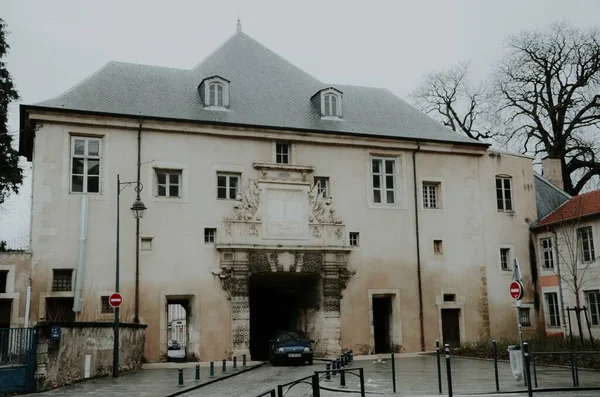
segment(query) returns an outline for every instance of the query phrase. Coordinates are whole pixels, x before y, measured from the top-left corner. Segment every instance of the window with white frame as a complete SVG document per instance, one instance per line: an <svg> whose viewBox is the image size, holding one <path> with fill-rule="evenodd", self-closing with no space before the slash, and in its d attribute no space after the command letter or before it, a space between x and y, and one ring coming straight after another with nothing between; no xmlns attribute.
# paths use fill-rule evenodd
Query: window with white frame
<svg viewBox="0 0 600 397"><path fill-rule="evenodd" d="M554 293L545 293L545 297L548 310L548 317L547 322L549 327L560 327L560 315L558 299L558 294L553 292Z"/></svg>
<svg viewBox="0 0 600 397"><path fill-rule="evenodd" d="M539 241L541 242L542 263L543 269L554 269L554 262L553 253L552 238L543 238Z"/></svg>
<svg viewBox="0 0 600 397"><path fill-rule="evenodd" d="M433 248L434 254L438 255L442 255L443 253L443 241L441 240L437 240L437 239L433 241Z"/></svg>
<svg viewBox="0 0 600 397"><path fill-rule="evenodd" d="M139 248L143 251L152 251L153 249L153 238L151 237L142 237L140 238L141 242L141 247Z"/></svg>
<svg viewBox="0 0 600 397"><path fill-rule="evenodd" d="M327 177L319 177L315 176L314 179L314 183L317 187L317 192L318 194L322 194L323 197L330 197L329 188L329 178Z"/></svg>
<svg viewBox="0 0 600 397"><path fill-rule="evenodd" d="M586 227L578 228L578 243L579 255L583 263L589 263L595 261L595 254L593 240L593 234L591 225Z"/></svg>
<svg viewBox="0 0 600 397"><path fill-rule="evenodd" d="M440 193L440 182L423 182L422 186L423 196L423 207L427 209L432 209L441 208Z"/></svg>
<svg viewBox="0 0 600 397"><path fill-rule="evenodd" d="M530 312L530 308L523 308L523 307L518 309L519 315L520 324L523 326L531 326Z"/></svg>
<svg viewBox="0 0 600 397"><path fill-rule="evenodd" d="M500 248L500 264L501 270L505 271L509 271L511 270L510 265L510 257L511 249L509 248Z"/></svg>
<svg viewBox="0 0 600 397"><path fill-rule="evenodd" d="M590 318L592 326L600 326L600 290L594 290L590 291L586 291L586 296L590 312Z"/></svg>
<svg viewBox="0 0 600 397"><path fill-rule="evenodd" d="M80 193L99 193L100 191L101 151L102 139L100 138L73 136L71 139L71 192Z"/></svg>
<svg viewBox="0 0 600 397"><path fill-rule="evenodd" d="M217 173L217 199L229 199L234 200L239 190L240 174L222 173Z"/></svg>
<svg viewBox="0 0 600 397"><path fill-rule="evenodd" d="M496 185L497 207L498 211L505 211L509 212L513 211L512 196L512 178L509 176L496 176Z"/></svg>
<svg viewBox="0 0 600 397"><path fill-rule="evenodd" d="M359 246L359 232L350 232L349 235L349 240L350 246Z"/></svg>
<svg viewBox="0 0 600 397"><path fill-rule="evenodd" d="M290 164L291 162L291 147L289 143L283 142L277 142L276 145L276 163L281 164Z"/></svg>
<svg viewBox="0 0 600 397"><path fill-rule="evenodd" d="M205 228L204 231L204 239L205 243L214 243L216 240L216 228Z"/></svg>
<svg viewBox="0 0 600 397"><path fill-rule="evenodd" d="M224 107L224 84L216 82L211 82L213 83L209 83L208 92L209 90L208 97L208 106L217 106Z"/></svg>
<svg viewBox="0 0 600 397"><path fill-rule="evenodd" d="M181 170L173 170L155 169L156 179L156 187L157 185L156 195L159 197L180 197L181 189Z"/></svg>
<svg viewBox="0 0 600 397"><path fill-rule="evenodd" d="M396 161L394 158L382 157L372 157L371 162L373 203L390 204L396 204Z"/></svg>
<svg viewBox="0 0 600 397"><path fill-rule="evenodd" d="M338 107L337 109L339 99L337 95L332 93L329 93L324 95L324 116L338 116Z"/></svg>

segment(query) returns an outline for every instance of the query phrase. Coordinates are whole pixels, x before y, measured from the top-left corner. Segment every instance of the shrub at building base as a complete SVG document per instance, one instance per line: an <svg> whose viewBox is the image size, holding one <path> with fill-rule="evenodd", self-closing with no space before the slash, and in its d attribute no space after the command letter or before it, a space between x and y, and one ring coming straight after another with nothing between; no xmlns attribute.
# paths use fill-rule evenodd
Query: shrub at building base
<svg viewBox="0 0 600 397"><path fill-rule="evenodd" d="M112 323L68 322L70 323L41 323L36 326L38 332L36 376L37 391L42 391L66 385L88 378L104 376L112 374L113 346L113 338L114 332ZM123 372L141 368L143 357L146 325L121 323L120 328L120 358L119 369ZM52 326L60 326L60 340L56 341L51 340L50 334Z"/></svg>
<svg viewBox="0 0 600 397"><path fill-rule="evenodd" d="M571 348L570 339L559 336L548 336L541 338L534 338L525 340L529 345L537 365L552 365L571 366ZM467 342L461 345L459 349L453 350L453 355L457 356L488 359L493 359L492 343L491 340L482 340L475 342ZM593 349L588 339L584 350L578 344L575 351L597 351L597 354L578 354L577 359L579 368L591 369L600 371L600 341L595 341ZM499 360L509 360L508 346L513 345L519 345L519 340L497 340L497 356ZM546 354L536 356L536 352L559 352L562 354Z"/></svg>

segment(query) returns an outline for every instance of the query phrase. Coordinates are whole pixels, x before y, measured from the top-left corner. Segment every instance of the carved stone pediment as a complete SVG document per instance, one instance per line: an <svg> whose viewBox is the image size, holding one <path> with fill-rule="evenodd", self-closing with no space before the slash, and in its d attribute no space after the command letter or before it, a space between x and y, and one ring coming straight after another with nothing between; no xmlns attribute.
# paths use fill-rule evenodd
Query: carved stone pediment
<svg viewBox="0 0 600 397"><path fill-rule="evenodd" d="M260 212L260 190L256 181L250 179L248 184L241 193L237 193L234 205L234 216L226 217L225 220L232 221L261 221Z"/></svg>

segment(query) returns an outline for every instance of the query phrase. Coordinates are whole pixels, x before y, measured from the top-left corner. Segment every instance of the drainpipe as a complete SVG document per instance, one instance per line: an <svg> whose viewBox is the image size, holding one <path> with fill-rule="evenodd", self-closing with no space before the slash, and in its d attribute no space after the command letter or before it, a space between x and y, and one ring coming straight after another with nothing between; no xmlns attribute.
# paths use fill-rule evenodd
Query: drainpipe
<svg viewBox="0 0 600 397"><path fill-rule="evenodd" d="M29 324L30 303L31 301L31 278L29 278L27 287L26 292L26 302L25 311L24 328L28 328Z"/></svg>
<svg viewBox="0 0 600 397"><path fill-rule="evenodd" d="M134 323L139 323L139 258L140 246L139 248L140 240L140 219L136 217L136 241L135 248L136 246L135 263L135 306ZM139 187L140 181L141 153L141 140L142 120L140 117L137 140L138 138L137 151L137 182ZM137 200L140 200L140 194L138 189L137 194Z"/></svg>
<svg viewBox="0 0 600 397"><path fill-rule="evenodd" d="M563 295L562 288L562 282L560 266L560 256L558 252L558 243L557 234L554 228L552 230L556 247L556 264L558 280L559 291L559 295L561 308L561 312L563 332L563 335L566 339L567 331L566 320L565 315ZM554 250L554 244L553 246L553 252Z"/></svg>
<svg viewBox="0 0 600 397"><path fill-rule="evenodd" d="M416 171L416 155L417 151L420 151L420 143L417 141L418 147L413 152L412 160L413 164L413 183L414 191L415 213L415 230L416 238L417 260L418 289L419 299L419 310L420 332L421 351L425 351L425 345L424 324L422 290L421 267L420 245L419 226L419 219L418 212L419 214L417 180Z"/></svg>
<svg viewBox="0 0 600 397"><path fill-rule="evenodd" d="M88 203L88 195L81 196L80 225L78 256L78 263L77 267L75 289L73 311L76 312L81 312L81 302L84 272L85 252L85 247L87 239L87 225Z"/></svg>

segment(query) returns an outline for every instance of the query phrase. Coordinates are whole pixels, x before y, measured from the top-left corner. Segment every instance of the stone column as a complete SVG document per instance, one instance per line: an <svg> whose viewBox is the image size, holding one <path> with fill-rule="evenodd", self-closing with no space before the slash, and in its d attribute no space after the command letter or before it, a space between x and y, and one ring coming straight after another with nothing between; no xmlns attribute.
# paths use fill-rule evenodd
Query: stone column
<svg viewBox="0 0 600 397"><path fill-rule="evenodd" d="M341 353L341 329L340 306L340 285L339 274L326 272L323 279L323 307L324 313L323 336L323 340L325 348L325 355L328 357L338 357Z"/></svg>
<svg viewBox="0 0 600 397"><path fill-rule="evenodd" d="M232 278L231 293L232 317L232 339L233 355L238 357L244 354L250 359L249 343L250 323L250 317L248 284L249 280L247 273L240 274L236 273Z"/></svg>

